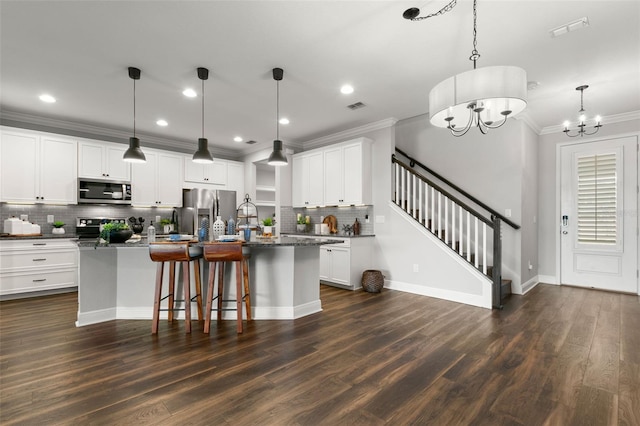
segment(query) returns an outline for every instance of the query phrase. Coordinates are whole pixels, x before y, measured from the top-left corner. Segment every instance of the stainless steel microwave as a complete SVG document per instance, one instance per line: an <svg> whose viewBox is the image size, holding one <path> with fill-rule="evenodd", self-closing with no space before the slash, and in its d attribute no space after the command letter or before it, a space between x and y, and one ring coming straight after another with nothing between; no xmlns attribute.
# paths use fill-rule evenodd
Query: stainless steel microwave
<svg viewBox="0 0 640 426"><path fill-rule="evenodd" d="M91 180L80 178L78 184L78 204L114 204L131 205L131 183L101 180Z"/></svg>

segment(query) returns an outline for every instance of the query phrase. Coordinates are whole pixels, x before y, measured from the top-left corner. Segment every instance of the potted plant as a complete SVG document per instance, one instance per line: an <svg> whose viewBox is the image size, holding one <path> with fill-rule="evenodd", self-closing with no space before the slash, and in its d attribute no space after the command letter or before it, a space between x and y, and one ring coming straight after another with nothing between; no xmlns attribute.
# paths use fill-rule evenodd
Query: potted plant
<svg viewBox="0 0 640 426"><path fill-rule="evenodd" d="M268 237L272 236L273 231L272 233L273 219L270 217L268 217L262 220L263 228L263 236Z"/></svg>
<svg viewBox="0 0 640 426"><path fill-rule="evenodd" d="M98 245L101 239L105 241L107 245L110 243L123 243L129 239L133 235L133 231L129 227L127 224L121 223L108 223L103 225L102 229L95 245Z"/></svg>
<svg viewBox="0 0 640 426"><path fill-rule="evenodd" d="M166 218L162 218L160 222L160 225L163 226L163 232L164 234L168 234L172 231L173 231L174 226L170 219Z"/></svg>
<svg viewBox="0 0 640 426"><path fill-rule="evenodd" d="M62 227L66 224L64 222L60 221L56 221L52 223L53 227L52 232L54 234L64 234L65 232L64 228Z"/></svg>
<svg viewBox="0 0 640 426"><path fill-rule="evenodd" d="M298 214L297 217L297 224L296 228L298 232L305 232L307 224L307 219L300 214Z"/></svg>

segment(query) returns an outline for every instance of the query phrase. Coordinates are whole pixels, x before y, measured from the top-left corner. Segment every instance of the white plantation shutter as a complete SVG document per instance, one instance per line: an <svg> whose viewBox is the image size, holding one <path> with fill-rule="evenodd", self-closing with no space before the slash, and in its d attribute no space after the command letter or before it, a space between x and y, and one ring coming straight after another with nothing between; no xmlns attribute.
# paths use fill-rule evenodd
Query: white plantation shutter
<svg viewBox="0 0 640 426"><path fill-rule="evenodd" d="M577 230L578 242L584 244L618 245L619 233L617 218L618 205L617 182L617 162L619 161L617 152L582 156L577 158L578 189L577 194Z"/></svg>

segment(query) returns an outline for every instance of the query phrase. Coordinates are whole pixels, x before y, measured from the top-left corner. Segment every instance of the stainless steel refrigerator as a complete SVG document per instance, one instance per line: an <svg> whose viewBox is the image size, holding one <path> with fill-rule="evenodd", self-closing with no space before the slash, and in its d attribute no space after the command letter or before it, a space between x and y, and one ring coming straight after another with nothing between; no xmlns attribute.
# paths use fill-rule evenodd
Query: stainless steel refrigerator
<svg viewBox="0 0 640 426"><path fill-rule="evenodd" d="M181 210L181 233L189 234L197 236L203 220L207 221L208 236L207 240L213 239L213 225L218 215L226 223L231 217L235 222L236 210L236 191L214 190L195 188L194 189L183 189L183 206Z"/></svg>

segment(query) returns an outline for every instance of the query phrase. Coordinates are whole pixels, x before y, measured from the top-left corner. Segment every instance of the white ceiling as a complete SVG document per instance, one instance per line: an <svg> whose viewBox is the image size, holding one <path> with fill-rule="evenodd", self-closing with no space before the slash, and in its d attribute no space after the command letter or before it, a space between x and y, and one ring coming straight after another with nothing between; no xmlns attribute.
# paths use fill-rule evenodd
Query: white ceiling
<svg viewBox="0 0 640 426"><path fill-rule="evenodd" d="M280 84L280 110L292 123L280 126L280 138L288 145L300 148L305 141L389 118L404 119L428 112L428 91L443 79L473 67L468 58L472 48L472 1L462 0L449 13L414 23L401 18L407 7L420 7L423 15L437 11L449 1L44 1L1 1L1 106L4 117L41 117L131 133L133 121L133 84L126 73L129 65L142 69L142 78L137 84L137 131L144 147L145 138L170 141L177 149L193 150L201 133L201 98L189 99L180 94L186 86L201 91L195 68L202 66L210 69L210 79L205 83L206 115L205 134L213 150L239 155L270 146L276 132L275 83L270 73L273 67L284 68L284 79ZM522 115L537 131L553 130L565 120L576 118L579 105L578 85L591 85L584 95L587 112L615 120L628 113L640 111L640 1L498 1L478 1L478 66L513 65L526 69L528 80L540 82L538 89L529 91L528 107ZM583 17L588 17L590 26L554 39L548 30ZM59 100L54 104L43 104L37 97L47 91ZM343 83L351 83L356 91L349 96L338 92ZM232 142L235 135L259 142L255 145ZM159 117L168 120L169 126L161 129L154 123ZM346 106L359 101L367 107L352 111Z"/></svg>

